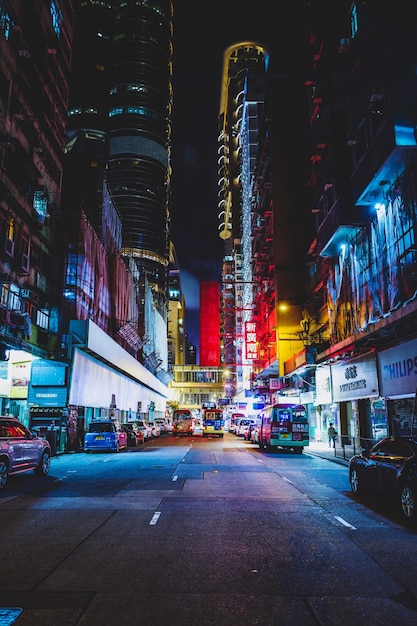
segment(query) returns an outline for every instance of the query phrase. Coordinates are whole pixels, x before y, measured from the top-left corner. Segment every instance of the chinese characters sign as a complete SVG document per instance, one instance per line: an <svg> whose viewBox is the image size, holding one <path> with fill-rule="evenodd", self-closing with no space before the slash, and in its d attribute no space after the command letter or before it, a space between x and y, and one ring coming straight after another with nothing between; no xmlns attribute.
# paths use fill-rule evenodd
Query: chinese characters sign
<svg viewBox="0 0 417 626"><path fill-rule="evenodd" d="M258 351L256 335L256 326L254 322L245 322L245 338L246 360L254 360L258 359Z"/></svg>

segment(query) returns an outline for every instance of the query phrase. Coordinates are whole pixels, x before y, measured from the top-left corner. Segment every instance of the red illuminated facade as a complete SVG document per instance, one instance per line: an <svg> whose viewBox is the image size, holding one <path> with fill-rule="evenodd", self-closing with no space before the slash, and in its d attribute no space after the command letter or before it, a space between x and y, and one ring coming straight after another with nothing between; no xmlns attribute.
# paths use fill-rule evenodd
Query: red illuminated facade
<svg viewBox="0 0 417 626"><path fill-rule="evenodd" d="M202 281L200 284L200 366L216 366L220 365L220 338L219 334L220 322L220 284L216 281Z"/></svg>

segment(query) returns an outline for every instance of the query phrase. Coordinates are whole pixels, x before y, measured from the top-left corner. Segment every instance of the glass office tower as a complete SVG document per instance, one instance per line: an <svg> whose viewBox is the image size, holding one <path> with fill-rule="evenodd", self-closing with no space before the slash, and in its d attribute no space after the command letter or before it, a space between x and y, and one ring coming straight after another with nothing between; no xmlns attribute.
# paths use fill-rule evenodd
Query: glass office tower
<svg viewBox="0 0 417 626"><path fill-rule="evenodd" d="M161 0L157 2L128 2L124 1L114 2L112 60L110 73L109 106L108 159L106 176L112 198L122 220L122 254L133 258L141 276L149 285L158 311L166 320L168 300L169 229L170 151L172 91L172 24L173 6L171 0Z"/></svg>

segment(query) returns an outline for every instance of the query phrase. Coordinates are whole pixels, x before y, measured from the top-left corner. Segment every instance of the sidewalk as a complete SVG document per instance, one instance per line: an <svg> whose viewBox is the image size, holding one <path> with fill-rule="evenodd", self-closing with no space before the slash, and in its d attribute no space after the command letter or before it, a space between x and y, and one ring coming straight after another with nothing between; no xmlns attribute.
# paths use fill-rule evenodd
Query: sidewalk
<svg viewBox="0 0 417 626"><path fill-rule="evenodd" d="M336 443L336 448L329 448L327 442L322 442L310 441L310 444L304 448L304 452L317 456L348 466L349 464L349 459L360 450L355 450L352 445L343 447L337 444Z"/></svg>

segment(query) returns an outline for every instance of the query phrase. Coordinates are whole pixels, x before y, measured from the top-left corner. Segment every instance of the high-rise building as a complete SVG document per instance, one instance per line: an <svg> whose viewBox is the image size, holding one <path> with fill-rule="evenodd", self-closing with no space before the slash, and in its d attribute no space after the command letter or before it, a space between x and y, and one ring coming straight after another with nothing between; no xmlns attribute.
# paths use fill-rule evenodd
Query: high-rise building
<svg viewBox="0 0 417 626"><path fill-rule="evenodd" d="M45 361L56 359L60 350L59 316L61 259L56 237L61 198L68 92L73 26L73 4L71 0L62 3L57 0L3 0L0 4L0 360L2 364L1 409L27 420L28 384L31 360L36 357ZM19 352L19 359L26 383L13 392L9 389L15 349Z"/></svg>
<svg viewBox="0 0 417 626"><path fill-rule="evenodd" d="M233 379L236 389L247 378L252 363L244 348L244 326L253 318L253 286L251 256L251 180L256 161L259 119L265 94L265 79L268 67L269 56L265 47L259 43L249 41L236 43L224 52L219 118L218 181L219 235L224 241L224 253L222 269L222 363L237 375Z"/></svg>
<svg viewBox="0 0 417 626"><path fill-rule="evenodd" d="M155 2L129 2L118 0L113 3L112 38L113 42L110 72L109 99L108 156L106 176L111 196L122 219L122 254L134 260L140 275L144 276L150 286L155 305L166 321L168 306L168 267L170 256L169 233L169 207L171 166L170 162L171 140L173 3L169 0L159 0Z"/></svg>
<svg viewBox="0 0 417 626"><path fill-rule="evenodd" d="M69 130L68 165L73 174L67 196L77 194L91 224L101 235L103 188L107 189L121 224L120 249L127 265L135 269L139 303L144 300L146 284L150 286L154 304L166 322L168 309L168 267L170 255L169 227L170 223L169 207L171 166L170 161L171 139L173 6L171 0L162 0L154 3L116 2L111 3L77 2L68 125ZM144 306L138 308L140 332L145 333Z"/></svg>
<svg viewBox="0 0 417 626"><path fill-rule="evenodd" d="M154 412L164 414L168 380L168 268L170 260L169 215L170 185L170 138L171 134L173 5L170 0L149 2L118 1L107 3L78 0L75 4L74 40L68 118L68 137L64 180L63 227L61 231L62 248L67 250L64 275L62 317L65 329L66 351L72 362L74 380L80 381L78 387L69 389L69 402L73 411L88 418L103 412L103 405L123 417L127 414ZM104 394L95 396L83 381L107 379Z"/></svg>
<svg viewBox="0 0 417 626"><path fill-rule="evenodd" d="M417 346L417 253L416 220L417 195L415 183L417 172L417 85L415 69L417 64L417 4L408 0L399 0L395 3L372 0L364 2L313 0L306 7L308 65L305 76L311 146L308 184L312 192L310 211L316 221L315 235L309 246L309 273L308 294L302 326L305 351L284 363L284 373L298 389L300 399L308 405L312 424L320 438L331 421L341 435L341 444L365 447L374 443L380 433L379 424L387 434L413 434L415 427L417 373L414 365Z"/></svg>

